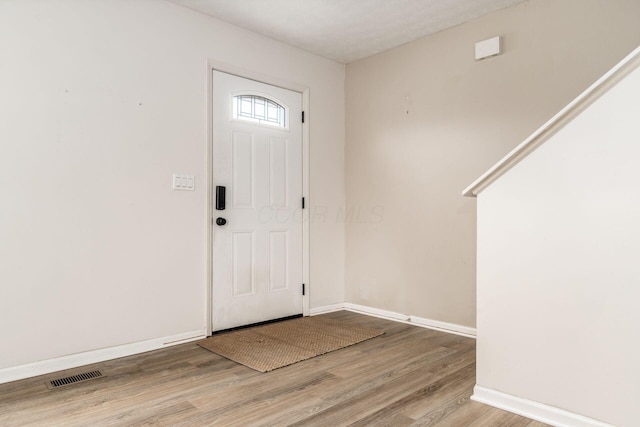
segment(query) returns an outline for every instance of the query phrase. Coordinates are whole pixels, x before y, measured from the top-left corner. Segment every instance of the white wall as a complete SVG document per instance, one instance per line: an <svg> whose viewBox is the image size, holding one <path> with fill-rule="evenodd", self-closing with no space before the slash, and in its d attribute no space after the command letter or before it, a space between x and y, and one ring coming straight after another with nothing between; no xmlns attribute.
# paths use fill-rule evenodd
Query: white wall
<svg viewBox="0 0 640 427"><path fill-rule="evenodd" d="M640 69L637 69L534 152L478 195L478 386L561 409L618 426L638 426L637 402L640 395L640 328L640 262L640 194L637 187L639 181L640 135Z"/></svg>
<svg viewBox="0 0 640 427"><path fill-rule="evenodd" d="M207 161L207 60L216 61L310 88L311 205L336 209L344 207L344 66L271 40L161 0L102 0L98 1L48 0L1 0L0 7L0 335L2 339L0 369L72 354L164 337L195 336L206 329ZM311 225L311 307L344 301L344 224L318 220ZM196 175L196 192L171 191L171 177L173 172Z"/></svg>
<svg viewBox="0 0 640 427"><path fill-rule="evenodd" d="M346 223L346 302L468 326L475 326L475 222L475 200L460 197L460 191L620 60L640 43L640 2L633 0L532 0L346 66L347 131L346 164L347 210L354 214ZM474 43L497 35L504 37L504 55L474 62Z"/></svg>

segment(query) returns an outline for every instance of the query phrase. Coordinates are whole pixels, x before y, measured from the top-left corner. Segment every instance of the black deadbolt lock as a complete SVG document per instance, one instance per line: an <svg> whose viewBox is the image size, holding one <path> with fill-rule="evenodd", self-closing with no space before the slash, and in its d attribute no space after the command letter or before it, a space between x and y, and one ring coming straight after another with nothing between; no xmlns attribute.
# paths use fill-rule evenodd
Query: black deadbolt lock
<svg viewBox="0 0 640 427"><path fill-rule="evenodd" d="M216 186L215 206L216 210L225 210L226 194L226 187L222 186Z"/></svg>

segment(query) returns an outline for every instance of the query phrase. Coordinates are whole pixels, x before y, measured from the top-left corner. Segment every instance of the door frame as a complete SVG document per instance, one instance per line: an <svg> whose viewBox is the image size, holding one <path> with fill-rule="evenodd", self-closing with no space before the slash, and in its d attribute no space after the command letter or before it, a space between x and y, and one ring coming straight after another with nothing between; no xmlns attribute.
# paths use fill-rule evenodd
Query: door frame
<svg viewBox="0 0 640 427"><path fill-rule="evenodd" d="M213 237L215 230L213 226L215 194L213 180L213 70L218 71L277 87L301 93L302 97L302 107L305 117L305 122L302 127L302 189L305 200L305 207L302 211L302 275L302 281L305 285L305 293L302 298L303 316L309 316L309 311L311 283L309 279L310 247L310 224L309 219L310 181L309 172L310 168L309 97L309 88L296 83L214 60L207 60L207 67L207 174L206 186L207 194L207 215L206 219L207 239L207 246L206 250L207 262L206 307L207 335L211 335L214 321L212 302L213 294L213 271L214 265L212 253Z"/></svg>

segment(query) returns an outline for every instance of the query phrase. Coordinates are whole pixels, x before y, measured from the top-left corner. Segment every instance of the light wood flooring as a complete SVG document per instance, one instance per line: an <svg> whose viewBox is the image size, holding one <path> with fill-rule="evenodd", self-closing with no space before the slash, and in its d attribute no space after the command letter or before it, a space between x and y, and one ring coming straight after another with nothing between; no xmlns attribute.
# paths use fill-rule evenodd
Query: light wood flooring
<svg viewBox="0 0 640 427"><path fill-rule="evenodd" d="M343 311L324 315L333 318L385 330L385 334L353 346L267 373L260 373L228 360L191 343L97 364L83 368L0 385L0 426L134 426L151 425L174 426L470 426L516 426L537 427L543 424L469 400L475 380L475 340L358 314ZM45 386L45 381L88 369L103 369L106 377L51 390Z"/></svg>

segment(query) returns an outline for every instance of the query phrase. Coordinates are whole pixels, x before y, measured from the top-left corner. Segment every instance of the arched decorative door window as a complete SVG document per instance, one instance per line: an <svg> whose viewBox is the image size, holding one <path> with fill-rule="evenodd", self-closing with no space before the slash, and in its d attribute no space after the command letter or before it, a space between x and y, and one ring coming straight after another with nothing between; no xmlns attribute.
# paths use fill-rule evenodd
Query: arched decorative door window
<svg viewBox="0 0 640 427"><path fill-rule="evenodd" d="M259 124L278 127L284 129L288 129L288 109L274 100L259 95L243 94L233 96L233 119L238 120L247 121Z"/></svg>

